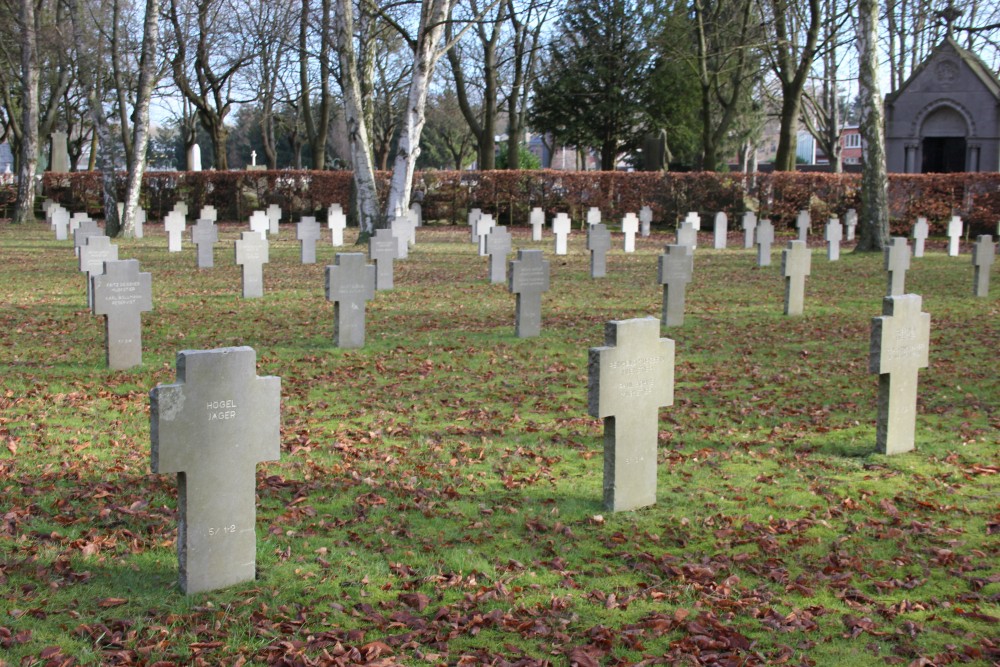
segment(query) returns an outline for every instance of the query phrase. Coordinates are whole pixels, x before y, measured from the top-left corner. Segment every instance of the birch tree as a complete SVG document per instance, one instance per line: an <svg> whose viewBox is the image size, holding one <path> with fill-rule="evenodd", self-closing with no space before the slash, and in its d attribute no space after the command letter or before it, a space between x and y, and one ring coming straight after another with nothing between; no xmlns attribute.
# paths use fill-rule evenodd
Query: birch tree
<svg viewBox="0 0 1000 667"><path fill-rule="evenodd" d="M856 38L859 55L859 96L861 105L860 126L863 153L861 194L862 208L859 220L860 232L856 251L881 251L889 242L888 184L884 137L884 109L878 81L878 30L879 8L878 0L858 0L858 25Z"/></svg>
<svg viewBox="0 0 1000 667"><path fill-rule="evenodd" d="M34 0L20 0L18 19L21 52L20 65L20 79L22 104L20 154L18 169L17 195L13 217L13 223L18 224L34 221L35 177L38 155L38 115L39 109L38 88L39 72L36 54L35 21L35 9Z"/></svg>

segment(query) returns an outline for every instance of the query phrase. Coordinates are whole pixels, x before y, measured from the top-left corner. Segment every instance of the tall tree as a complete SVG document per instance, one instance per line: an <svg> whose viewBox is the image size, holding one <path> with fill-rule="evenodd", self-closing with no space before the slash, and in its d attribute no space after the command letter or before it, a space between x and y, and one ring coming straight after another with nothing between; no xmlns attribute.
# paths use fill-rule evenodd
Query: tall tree
<svg viewBox="0 0 1000 667"><path fill-rule="evenodd" d="M861 195L862 209L859 220L860 232L856 251L880 251L889 243L889 232L888 183L884 136L884 109L878 81L878 32L879 0L858 0L858 16L857 43L859 55L859 96L861 104L860 129L863 150Z"/></svg>
<svg viewBox="0 0 1000 667"><path fill-rule="evenodd" d="M332 0L319 0L318 16L313 17L310 0L302 0L302 7L300 16L299 39L300 110L307 140L311 150L313 169L324 169L325 165L333 98L330 92L331 64L330 55L331 51L333 7ZM314 70L310 64L313 57L317 63Z"/></svg>
<svg viewBox="0 0 1000 667"><path fill-rule="evenodd" d="M38 155L38 116L39 108L38 89L39 71L36 53L35 10L34 0L20 0L18 22L21 52L20 65L20 77L22 105L20 156L18 168L17 195L12 223L17 224L34 221L35 177Z"/></svg>
<svg viewBox="0 0 1000 667"><path fill-rule="evenodd" d="M818 58L820 62L819 84L803 91L803 110L802 118L806 127L828 159L832 173L842 173L842 155L841 134L844 120L841 111L843 101L839 75L841 58L841 50L849 39L843 29L850 17L838 0L822 0L823 14L823 46Z"/></svg>

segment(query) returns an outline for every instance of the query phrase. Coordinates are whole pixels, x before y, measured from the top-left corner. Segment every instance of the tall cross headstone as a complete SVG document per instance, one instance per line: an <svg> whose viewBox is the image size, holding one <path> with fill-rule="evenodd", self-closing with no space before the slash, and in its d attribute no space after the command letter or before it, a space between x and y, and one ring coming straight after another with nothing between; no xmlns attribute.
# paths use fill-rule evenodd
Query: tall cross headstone
<svg viewBox="0 0 1000 667"><path fill-rule="evenodd" d="M811 225L811 217L808 210L800 210L797 215L796 220L796 227L798 231L798 240L806 242L808 239L808 235Z"/></svg>
<svg viewBox="0 0 1000 667"><path fill-rule="evenodd" d="M256 463L280 459L280 377L256 376L256 352L250 347L236 347L211 350L184 350L177 354L177 384L158 385L150 393L151 470L160 474L177 473L179 522L178 533L179 586L188 595L255 580L256 573Z"/></svg>
<svg viewBox="0 0 1000 667"><path fill-rule="evenodd" d="M556 255L566 255L568 252L568 237L571 231L571 221L567 214L563 213L558 213L552 222L553 233L555 238L555 249L554 251Z"/></svg>
<svg viewBox="0 0 1000 667"><path fill-rule="evenodd" d="M756 241L758 252L758 267L771 266L771 246L774 240L774 229L772 223L767 219L763 219L759 221L756 230Z"/></svg>
<svg viewBox="0 0 1000 667"><path fill-rule="evenodd" d="M752 211L748 211L743 214L742 221L742 228L744 232L744 248L749 249L753 247L754 243L755 232L757 225L757 219L756 214Z"/></svg>
<svg viewBox="0 0 1000 667"><path fill-rule="evenodd" d="M266 211L266 215L268 219L268 232L271 236L276 238L279 236L280 230L279 224L282 216L282 212L281 207L277 204L271 204Z"/></svg>
<svg viewBox="0 0 1000 667"><path fill-rule="evenodd" d="M497 283L501 284L506 282L507 257L512 247L512 237L505 226L496 226L485 238L486 251L489 257L489 279L491 283Z"/></svg>
<svg viewBox="0 0 1000 667"><path fill-rule="evenodd" d="M300 259L302 264L312 264L316 263L316 246L321 234L321 227L314 217L310 216L304 216L296 226L296 236L300 243Z"/></svg>
<svg viewBox="0 0 1000 667"><path fill-rule="evenodd" d="M876 432L878 450L884 454L896 454L914 450L914 442L918 376L918 369L927 367L929 363L930 314L921 312L922 297L914 294L885 296L883 300L883 315L872 319L870 346L869 372L879 374L878 409Z"/></svg>
<svg viewBox="0 0 1000 667"><path fill-rule="evenodd" d="M407 214L395 217L391 224L391 228L399 244L399 259L406 259L408 256L409 247L415 244L415 220Z"/></svg>
<svg viewBox="0 0 1000 667"><path fill-rule="evenodd" d="M486 241L488 236L496 226L496 224L491 214L486 214L480 213L473 222L473 237L477 240L479 256L483 257L487 256Z"/></svg>
<svg viewBox="0 0 1000 667"><path fill-rule="evenodd" d="M468 222L470 229L470 234L471 242L478 246L479 242L479 239L476 227L476 223L482 215L481 209L477 208L471 208L468 214Z"/></svg>
<svg viewBox="0 0 1000 667"><path fill-rule="evenodd" d="M91 235L86 238L86 243L80 247L79 266L80 271L86 273L87 287L87 305L89 309L94 305L92 279L103 273L105 262L118 260L118 246L112 243L109 237L102 235Z"/></svg>
<svg viewBox="0 0 1000 667"><path fill-rule="evenodd" d="M925 249L925 242L929 234L929 226L926 218L922 217L918 217L912 229L912 237L914 242L913 251L914 258L923 258Z"/></svg>
<svg viewBox="0 0 1000 667"><path fill-rule="evenodd" d="M659 337L659 324L654 317L607 322L605 332L605 347L590 348L588 364L588 411L592 417L604 419L604 466L603 491L605 508L615 512L636 509L655 504L657 481L657 446L659 426L659 409L674 404L674 340Z"/></svg>
<svg viewBox="0 0 1000 667"><path fill-rule="evenodd" d="M586 215L586 224L591 225L597 224L601 222L601 210L597 207L590 207Z"/></svg>
<svg viewBox="0 0 1000 667"><path fill-rule="evenodd" d="M57 240L67 240L68 236L70 220L69 212L59 205L55 205L52 209L51 216L53 229L55 230Z"/></svg>
<svg viewBox="0 0 1000 667"><path fill-rule="evenodd" d="M639 218L633 213L628 213L623 217L622 224L622 231L624 235L624 243L623 248L625 253L631 253L635 252L635 243L636 235L639 230Z"/></svg>
<svg viewBox="0 0 1000 667"><path fill-rule="evenodd" d="M544 224L544 211L539 207L534 207L530 213L529 221L532 229L532 241L541 241L543 232L542 231Z"/></svg>
<svg viewBox="0 0 1000 667"><path fill-rule="evenodd" d="M587 249L591 252L590 271L591 278L605 277L606 273L606 257L611 245L611 235L606 225L602 223L597 223L588 227L587 235Z"/></svg>
<svg viewBox="0 0 1000 667"><path fill-rule="evenodd" d="M728 225L728 218L726 212L718 212L714 218L714 249L718 250L725 249L727 245Z"/></svg>
<svg viewBox="0 0 1000 667"><path fill-rule="evenodd" d="M827 256L829 261L838 261L840 257L840 246L843 236L843 226L837 217L831 217L828 222L825 229L825 239L827 242Z"/></svg>
<svg viewBox="0 0 1000 667"><path fill-rule="evenodd" d="M263 265L269 261L269 242L255 231L241 232L241 238L235 242L235 264L242 266L242 292L243 298L259 298L263 296Z"/></svg>
<svg viewBox="0 0 1000 667"><path fill-rule="evenodd" d="M72 214L69 225L69 231L72 233L76 231L82 223L91 220L86 212L77 212Z"/></svg>
<svg viewBox="0 0 1000 667"><path fill-rule="evenodd" d="M86 244L88 237L104 235L96 223L88 218L84 218L73 231L75 255L80 256L80 248Z"/></svg>
<svg viewBox="0 0 1000 667"><path fill-rule="evenodd" d="M201 219L208 220L214 223L218 223L218 211L214 206L210 205L206 205L202 207L199 217Z"/></svg>
<svg viewBox="0 0 1000 667"><path fill-rule="evenodd" d="M328 227L331 231L331 244L335 247L339 247L344 245L344 230L346 227L346 216L343 212L339 204L333 204L328 208L327 215L327 223Z"/></svg>
<svg viewBox="0 0 1000 667"><path fill-rule="evenodd" d="M325 291L327 300L334 303L334 343L339 348L359 348L365 345L365 316L366 302L375 297L376 267L367 264L363 253L336 253L335 264L326 267Z"/></svg>
<svg viewBox="0 0 1000 667"><path fill-rule="evenodd" d="M516 294L516 310L515 333L520 338L539 336L541 329L541 295L549 289L550 283L549 262L544 259L543 251L532 249L519 249L516 260L511 260L508 275L509 292Z"/></svg>
<svg viewBox="0 0 1000 667"><path fill-rule="evenodd" d="M948 256L958 256L960 252L960 241L963 230L963 222L959 216L953 216L949 222L947 228L947 235L949 239L948 252Z"/></svg>
<svg viewBox="0 0 1000 667"><path fill-rule="evenodd" d="M696 231L700 231L701 227L701 218L699 212L692 211L687 213L685 220L686 222L690 222Z"/></svg>
<svg viewBox="0 0 1000 667"><path fill-rule="evenodd" d="M846 211L844 218L844 222L846 230L846 240L850 241L854 240L858 217L855 209L851 208Z"/></svg>
<svg viewBox="0 0 1000 667"><path fill-rule="evenodd" d="M191 227L191 238L197 249L197 268L210 268L214 267L214 244L218 242L218 231L217 227L213 221L209 219L199 219L195 225Z"/></svg>
<svg viewBox="0 0 1000 667"><path fill-rule="evenodd" d="M661 324L665 326L679 326L683 324L685 307L686 285L691 282L693 274L693 254L686 245L665 245L665 252L659 258L657 283L663 285Z"/></svg>
<svg viewBox="0 0 1000 667"><path fill-rule="evenodd" d="M799 240L789 241L788 247L782 251L782 273L785 279L784 315L802 315L804 308L804 297L805 279L811 272L811 253L807 246L805 241Z"/></svg>
<svg viewBox="0 0 1000 667"><path fill-rule="evenodd" d="M96 315L105 317L105 338L106 360L108 367L115 371L142 365L141 323L141 313L152 310L151 273L139 273L139 260L132 259L117 261L106 261L103 274L92 277L94 300L92 311Z"/></svg>
<svg viewBox="0 0 1000 667"><path fill-rule="evenodd" d="M379 291L393 289L394 285L394 261L399 255L399 242L391 230L382 228L369 237L369 247L368 254L369 258L374 264L376 270L375 289Z"/></svg>
<svg viewBox="0 0 1000 667"><path fill-rule="evenodd" d="M640 233L641 237L645 238L649 237L651 233L652 209L648 205L644 205L640 210L639 214L640 226Z"/></svg>
<svg viewBox="0 0 1000 667"><path fill-rule="evenodd" d="M691 253L695 250L697 241L697 231L689 220L685 220L677 230L676 235L677 244L687 247Z"/></svg>
<svg viewBox="0 0 1000 667"><path fill-rule="evenodd" d="M910 267L910 251L906 237L893 237L889 245L883 249L884 261L884 268L887 273L887 296L900 295L905 293L905 280L906 272Z"/></svg>
<svg viewBox="0 0 1000 667"><path fill-rule="evenodd" d="M991 266L994 262L994 258L996 251L996 245L992 240L992 235L979 235L973 247L972 260L974 272L973 294L977 297L989 297L989 283Z"/></svg>
<svg viewBox="0 0 1000 667"><path fill-rule="evenodd" d="M182 252L182 236L186 228L186 221L184 215L175 210L168 213L164 221L164 228L168 237L168 252Z"/></svg>

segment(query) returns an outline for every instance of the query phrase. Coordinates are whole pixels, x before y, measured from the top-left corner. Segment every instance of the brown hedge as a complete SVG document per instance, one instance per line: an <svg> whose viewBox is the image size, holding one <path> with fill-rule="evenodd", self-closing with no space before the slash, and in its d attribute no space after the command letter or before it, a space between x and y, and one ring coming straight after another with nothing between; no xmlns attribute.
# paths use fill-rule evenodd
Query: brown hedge
<svg viewBox="0 0 1000 667"><path fill-rule="evenodd" d="M793 172L744 174L733 173L570 172L551 170L525 171L418 171L414 183L414 197L422 202L425 219L454 223L465 222L468 209L475 206L491 213L503 224L526 225L531 207L540 206L549 218L558 211L567 211L575 220L582 220L588 207L600 207L605 220L618 221L625 213L649 204L658 225L672 227L691 210L707 216L721 210L728 213L732 222L749 208L779 225L792 226L797 211L807 207L816 221L860 207L858 175ZM145 174L142 201L151 221L160 220L181 197L195 210L209 203L218 209L220 219L246 220L254 209L277 203L294 219L304 215L320 215L330 203L339 202L349 209L352 182L350 171L270 171L182 172L153 172ZM934 233L942 234L950 215L961 215L973 233L993 233L1000 218L1000 173L976 174L890 175L889 197L893 234L907 233L917 215L928 217ZM73 210L85 209L99 215L100 178L94 171L69 174L44 174L43 193ZM384 198L388 183L388 173L378 173L379 191ZM119 177L119 199L124 197L124 175Z"/></svg>

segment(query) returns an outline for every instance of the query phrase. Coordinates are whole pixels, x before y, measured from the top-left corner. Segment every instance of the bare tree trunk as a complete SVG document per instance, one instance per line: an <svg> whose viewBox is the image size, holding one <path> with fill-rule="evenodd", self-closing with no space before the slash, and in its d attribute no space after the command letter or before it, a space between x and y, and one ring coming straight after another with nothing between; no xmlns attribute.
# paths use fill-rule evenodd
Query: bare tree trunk
<svg viewBox="0 0 1000 667"><path fill-rule="evenodd" d="M12 223L17 224L34 221L35 178L38 156L38 113L39 107L38 86L39 72L36 51L35 17L33 0L20 0L21 58L20 82L23 89L22 134L18 176L17 196Z"/></svg>
<svg viewBox="0 0 1000 667"><path fill-rule="evenodd" d="M884 116L883 103L878 83L878 0L858 0L859 17L857 39L859 54L859 95L861 103L860 128L863 149L861 198L860 233L856 251L881 251L889 242L888 184L884 137Z"/></svg>
<svg viewBox="0 0 1000 667"><path fill-rule="evenodd" d="M149 112L151 93L156 81L156 70L159 35L159 0L146 0L146 5L136 102L132 117L132 140L133 148L128 164L126 192L122 225L122 235L127 238L135 237L135 212L138 207L149 139Z"/></svg>

